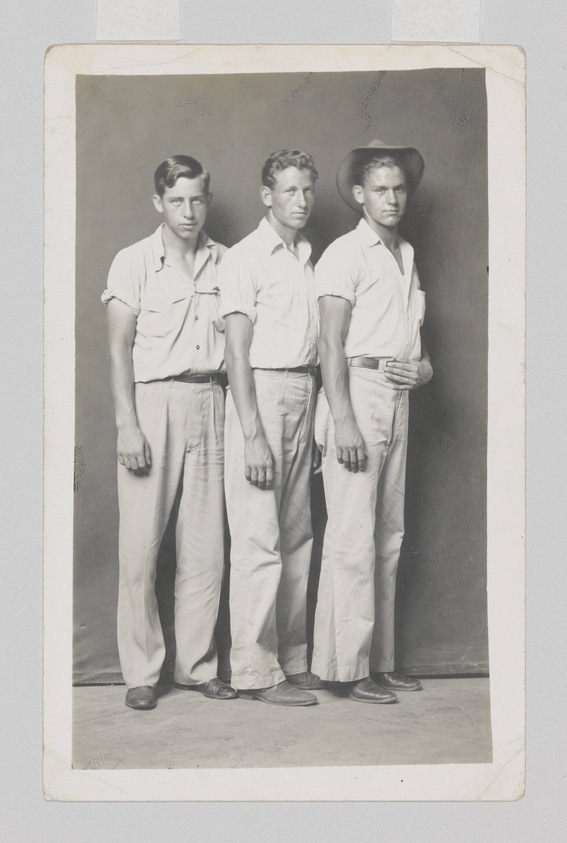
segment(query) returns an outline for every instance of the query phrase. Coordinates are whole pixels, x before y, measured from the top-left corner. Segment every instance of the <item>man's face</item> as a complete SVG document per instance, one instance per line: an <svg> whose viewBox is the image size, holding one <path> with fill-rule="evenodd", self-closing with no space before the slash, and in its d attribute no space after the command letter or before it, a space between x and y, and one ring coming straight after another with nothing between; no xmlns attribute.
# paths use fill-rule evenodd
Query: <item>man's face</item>
<svg viewBox="0 0 567 843"><path fill-rule="evenodd" d="M276 228L280 226L285 229L297 231L304 227L310 215L314 200L314 183L311 170L303 168L289 167L276 174L276 182L273 188L262 187L261 193L264 204L270 208L270 215Z"/></svg>
<svg viewBox="0 0 567 843"><path fill-rule="evenodd" d="M395 228L403 216L407 202L407 192L405 176L402 170L398 167L379 166L372 169L366 176L364 185L353 185L353 193L355 200L361 204L365 213L374 223L387 228Z"/></svg>
<svg viewBox="0 0 567 843"><path fill-rule="evenodd" d="M165 225L176 235L184 240L192 240L197 237L204 224L212 195L205 192L204 177L202 175L192 179L180 177L173 186L165 189L163 196L154 195L153 200L156 208L163 216Z"/></svg>

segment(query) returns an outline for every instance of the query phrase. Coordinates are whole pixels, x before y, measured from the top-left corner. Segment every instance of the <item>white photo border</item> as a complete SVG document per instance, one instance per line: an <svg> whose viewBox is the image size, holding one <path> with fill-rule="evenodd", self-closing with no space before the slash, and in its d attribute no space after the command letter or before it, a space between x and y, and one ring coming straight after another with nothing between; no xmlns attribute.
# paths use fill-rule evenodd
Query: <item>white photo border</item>
<svg viewBox="0 0 567 843"><path fill-rule="evenodd" d="M49 799L96 801L294 801L513 800L522 797L525 777L525 492L525 58L521 48L506 46L345 46L72 45L50 48L45 61L45 303L44 648L44 792ZM72 603L75 332L75 79L78 74L132 75L285 72L300 71L306 67L315 72L423 69L445 67L485 67L488 105L489 232L488 505L488 610L493 761L489 764L473 764L209 770L78 770L72 768Z"/></svg>

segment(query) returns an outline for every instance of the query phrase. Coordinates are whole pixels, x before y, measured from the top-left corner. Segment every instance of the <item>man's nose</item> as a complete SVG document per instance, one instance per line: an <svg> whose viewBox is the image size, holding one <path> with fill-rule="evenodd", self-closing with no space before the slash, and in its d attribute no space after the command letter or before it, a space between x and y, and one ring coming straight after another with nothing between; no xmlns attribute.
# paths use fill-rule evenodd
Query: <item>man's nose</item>
<svg viewBox="0 0 567 843"><path fill-rule="evenodd" d="M397 205L398 201L398 199L397 195L394 190L389 190L387 194L387 200L389 204L393 204Z"/></svg>
<svg viewBox="0 0 567 843"><path fill-rule="evenodd" d="M183 211L185 216L190 218L194 215L192 203L188 200L184 203L184 207Z"/></svg>
<svg viewBox="0 0 567 843"><path fill-rule="evenodd" d="M297 196L297 201L299 206L302 207L306 207L307 205L307 198L306 194L302 191L298 191Z"/></svg>

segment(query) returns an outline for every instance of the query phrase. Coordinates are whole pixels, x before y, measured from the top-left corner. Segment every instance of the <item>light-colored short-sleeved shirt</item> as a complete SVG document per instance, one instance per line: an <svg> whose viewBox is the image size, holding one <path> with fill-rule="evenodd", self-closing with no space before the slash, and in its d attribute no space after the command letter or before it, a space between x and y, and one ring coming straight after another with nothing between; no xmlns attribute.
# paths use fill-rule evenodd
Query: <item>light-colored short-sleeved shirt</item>
<svg viewBox="0 0 567 843"><path fill-rule="evenodd" d="M221 315L225 317L236 312L245 314L253 322L253 331L249 354L251 368L279 369L315 365L317 361L318 313L313 268L310 261L311 245L301 234L297 239L297 257L287 247L265 217L258 228L228 251L223 261L220 273L221 283Z"/></svg>
<svg viewBox="0 0 567 843"><path fill-rule="evenodd" d="M317 292L319 297L330 295L344 298L351 303L351 317L345 344L345 357L364 356L401 358L419 360L421 356L420 330L425 315L425 293L421 291L414 261L414 250L408 242L399 237L399 244L404 270L403 275L395 258L365 219L361 219L356 229L338 238L324 252L315 268Z"/></svg>
<svg viewBox="0 0 567 843"><path fill-rule="evenodd" d="M218 277L219 263L227 248L213 241L201 230L193 279L167 262L162 235L163 224L150 236L120 251L111 265L106 289L102 295L102 300L105 304L112 298L118 298L132 309L137 318L132 354L135 381L142 382L165 379L182 373L207 374L224 370L224 337L222 321L219 316L220 291Z"/></svg>

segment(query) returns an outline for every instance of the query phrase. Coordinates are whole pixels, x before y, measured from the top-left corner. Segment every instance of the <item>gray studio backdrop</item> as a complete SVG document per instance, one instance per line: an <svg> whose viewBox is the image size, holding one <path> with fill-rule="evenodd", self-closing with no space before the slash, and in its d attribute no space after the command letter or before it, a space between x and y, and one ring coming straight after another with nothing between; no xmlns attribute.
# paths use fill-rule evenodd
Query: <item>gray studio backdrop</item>
<svg viewBox="0 0 567 843"><path fill-rule="evenodd" d="M398 580L397 667L424 674L477 673L488 670L486 603L486 447L488 247L485 71L472 69L439 69L420 71L310 74L308 66L299 74L131 77L83 76L77 82L76 414L74 608L74 678L76 682L120 681L115 634L118 523L114 417L109 389L104 309L99 299L115 252L153 232L160 221L151 204L153 170L165 157L182 152L197 157L211 172L214 197L206 228L211 237L231 246L253 229L262 216L258 179L263 160L276 148L297 147L313 153L320 174L314 211L305 232L313 244L314 262L329 242L356 225L358 218L339 198L334 182L337 166L348 150L377 137L391 144L417 146L426 161L425 176L403 222L403 235L412 243L428 307L424 333L435 371L433 382L412 395L406 514L406 532ZM160 555L157 587L168 646L164 677L170 676L174 647L172 632L174 540L169 530ZM316 478L312 487L315 546L308 602L312 617L325 511L321 481ZM227 592L224 588L219 631L222 671L228 671Z"/></svg>

